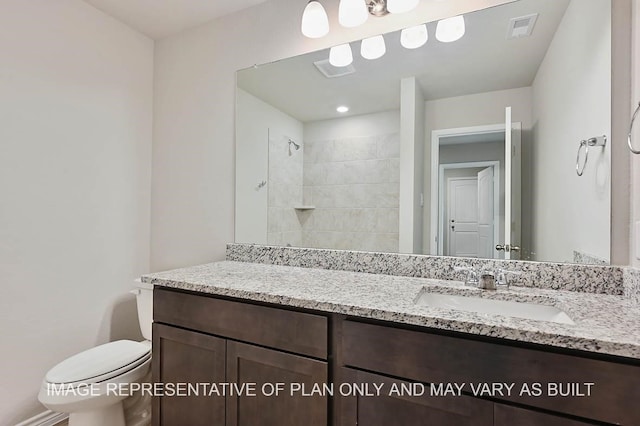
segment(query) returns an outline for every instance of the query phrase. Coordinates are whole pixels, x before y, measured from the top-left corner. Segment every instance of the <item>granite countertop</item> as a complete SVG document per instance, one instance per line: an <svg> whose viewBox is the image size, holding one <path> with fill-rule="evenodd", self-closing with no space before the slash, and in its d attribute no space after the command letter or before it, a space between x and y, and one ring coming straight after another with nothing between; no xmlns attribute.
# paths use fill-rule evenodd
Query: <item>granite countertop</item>
<svg viewBox="0 0 640 426"><path fill-rule="evenodd" d="M640 359L640 306L622 296L617 296L535 288L513 287L496 291L480 290L466 286L461 282L331 270L227 261L219 262L145 275L141 281L160 286L315 310L486 336ZM416 299L426 291L448 294L458 294L497 299L530 302L554 306L566 312L575 325L432 307L415 303Z"/></svg>

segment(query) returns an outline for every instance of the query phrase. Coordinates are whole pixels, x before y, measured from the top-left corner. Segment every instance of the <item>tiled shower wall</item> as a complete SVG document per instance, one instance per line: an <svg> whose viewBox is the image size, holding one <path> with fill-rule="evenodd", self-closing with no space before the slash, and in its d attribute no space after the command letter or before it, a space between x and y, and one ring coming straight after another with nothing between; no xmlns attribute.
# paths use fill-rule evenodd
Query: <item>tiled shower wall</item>
<svg viewBox="0 0 640 426"><path fill-rule="evenodd" d="M397 251L399 239L399 132L381 135L353 138L342 138L327 140L306 140L304 154L304 203L315 206L314 210L297 213L302 229L302 243L303 247L374 251Z"/></svg>
<svg viewBox="0 0 640 426"><path fill-rule="evenodd" d="M268 244L282 246L302 246L302 236L301 225L293 206L302 204L303 188L303 157L305 148L301 141L294 141L301 146L299 150L289 146L289 137L281 134L276 134L270 129L269 139L268 206L267 236Z"/></svg>

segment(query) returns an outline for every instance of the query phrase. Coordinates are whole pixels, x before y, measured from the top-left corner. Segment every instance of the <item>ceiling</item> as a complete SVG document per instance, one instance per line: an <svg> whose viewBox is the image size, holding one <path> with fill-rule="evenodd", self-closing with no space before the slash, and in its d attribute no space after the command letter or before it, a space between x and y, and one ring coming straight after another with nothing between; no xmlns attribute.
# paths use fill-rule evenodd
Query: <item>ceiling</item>
<svg viewBox="0 0 640 426"><path fill-rule="evenodd" d="M426 99L431 100L491 91L523 87L531 85L570 0L522 0L465 15L466 35L454 43L441 43L435 39L435 22L427 24L429 36L427 44L415 50L401 48L399 31L385 35L387 53L381 58L370 62L359 55L360 42L351 43L356 73L328 80L316 69L313 62L328 58L328 49L240 71L238 75L238 86L302 122L337 118L336 107L342 104L350 106L349 115L354 115L398 109L400 104L400 78L416 76ZM506 39L509 19L532 14L540 14L531 37L516 39Z"/></svg>
<svg viewBox="0 0 640 426"><path fill-rule="evenodd" d="M265 0L130 0L83 0L95 7L140 32L154 39L160 39L202 24L219 17L230 14L266 1Z"/></svg>

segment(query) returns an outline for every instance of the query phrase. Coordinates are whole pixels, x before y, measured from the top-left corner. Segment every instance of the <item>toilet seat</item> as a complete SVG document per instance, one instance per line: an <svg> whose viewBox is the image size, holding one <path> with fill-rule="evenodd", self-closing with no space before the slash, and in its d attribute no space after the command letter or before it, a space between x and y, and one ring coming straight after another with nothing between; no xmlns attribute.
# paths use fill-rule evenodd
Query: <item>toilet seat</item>
<svg viewBox="0 0 640 426"><path fill-rule="evenodd" d="M63 361L51 369L45 377L45 382L68 385L98 383L111 379L134 369L149 360L151 356L150 346L144 343L127 340L122 340L104 344L90 349L75 355Z"/></svg>

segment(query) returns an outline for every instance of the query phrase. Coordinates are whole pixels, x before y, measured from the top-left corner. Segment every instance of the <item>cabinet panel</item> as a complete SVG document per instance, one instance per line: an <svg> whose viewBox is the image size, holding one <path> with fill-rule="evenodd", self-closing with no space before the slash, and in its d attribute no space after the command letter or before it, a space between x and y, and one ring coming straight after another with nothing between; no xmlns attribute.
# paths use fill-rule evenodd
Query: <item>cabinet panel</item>
<svg viewBox="0 0 640 426"><path fill-rule="evenodd" d="M225 383L225 369L226 343L223 339L153 323L153 351L152 374L154 383L174 384L179 383ZM195 396L189 396L172 396L154 397L152 421L155 426L166 426L185 425L196 426L223 425L225 418L225 397Z"/></svg>
<svg viewBox="0 0 640 426"><path fill-rule="evenodd" d="M374 384L382 389L379 396L361 396L343 397L340 426L403 426L426 425L488 426L493 425L493 403L487 401L464 396L431 396L427 394L420 396L399 395L391 391L394 385L401 389L401 385L409 385L409 382L351 369L342 369L341 374L349 383L353 383L357 385L368 384L370 389L374 389Z"/></svg>
<svg viewBox="0 0 640 426"><path fill-rule="evenodd" d="M494 426L511 426L515 425L522 426L589 426L589 424L583 422L556 416L501 404L495 404L494 411Z"/></svg>
<svg viewBox="0 0 640 426"><path fill-rule="evenodd" d="M634 408L640 398L640 366L610 362L492 343L369 324L352 321L344 321L342 333L343 355L344 365L355 367L428 383L454 382L479 383L514 383L515 392L510 396L495 396L500 399L605 422L634 425L640 424L640 410ZM549 383L562 383L565 390L571 389L586 395L586 386L575 387L585 383L595 383L591 388L591 396L547 396L547 391L541 396L518 396L523 383L541 383L543 389L548 389Z"/></svg>
<svg viewBox="0 0 640 426"><path fill-rule="evenodd" d="M327 426L328 399L323 396L304 396L297 394L290 396L290 383L304 383L309 390L314 383L327 383L327 363L295 355L275 351L255 346L228 341L227 378L229 382L242 383L257 383L255 396L235 396L227 398L227 426ZM265 396L261 390L263 384L267 383L274 384L279 382L285 383L284 392L277 396Z"/></svg>
<svg viewBox="0 0 640 426"><path fill-rule="evenodd" d="M200 295L191 294L158 288L154 290L154 321L165 323L221 336L323 359L327 359L327 318L322 316L226 300Z"/></svg>

